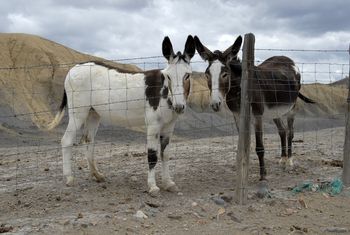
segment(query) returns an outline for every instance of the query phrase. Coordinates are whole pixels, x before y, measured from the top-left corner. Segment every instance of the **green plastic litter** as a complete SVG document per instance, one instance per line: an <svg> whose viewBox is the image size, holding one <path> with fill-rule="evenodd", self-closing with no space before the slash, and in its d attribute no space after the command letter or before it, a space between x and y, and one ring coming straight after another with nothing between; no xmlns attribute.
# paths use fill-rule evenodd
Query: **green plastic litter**
<svg viewBox="0 0 350 235"><path fill-rule="evenodd" d="M337 179L333 180L330 184L330 190L329 192L332 196L337 195L342 191L343 187L343 183L340 179Z"/></svg>
<svg viewBox="0 0 350 235"><path fill-rule="evenodd" d="M337 195L341 192L343 188L343 184L341 180L342 179L337 178L329 182L323 182L319 184L313 184L315 183L309 181L305 182L302 183L292 189L292 192L295 194L306 191L313 191L324 192L328 193L333 196Z"/></svg>

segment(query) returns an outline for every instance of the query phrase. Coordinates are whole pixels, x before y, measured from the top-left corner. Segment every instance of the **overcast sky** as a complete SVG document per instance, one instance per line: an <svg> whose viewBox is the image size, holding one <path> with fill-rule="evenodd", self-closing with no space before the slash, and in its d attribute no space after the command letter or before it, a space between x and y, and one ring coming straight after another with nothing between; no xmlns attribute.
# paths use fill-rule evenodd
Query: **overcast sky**
<svg viewBox="0 0 350 235"><path fill-rule="evenodd" d="M0 32L26 33L38 35L49 39L79 51L111 59L151 56L161 55L161 44L164 36L168 35L173 43L175 51L182 51L188 34L198 35L202 42L213 50L217 49L224 50L233 43L237 36L250 32L255 34L257 48L308 49L328 49L347 50L350 42L350 25L349 20L350 0L296 0L292 1L272 0L266 1L252 0L240 1L218 0L182 0L176 1L158 0L33 0L0 1ZM256 60L263 60L272 55L286 55L292 57L297 63L326 63L349 64L349 57L347 52L339 53L329 53L274 51L256 51ZM299 64L308 73L331 70L333 75L322 75L322 79L337 79L348 72L348 67L334 65L326 66L316 65ZM193 60L200 61L197 55ZM198 65L194 65L196 69L201 69ZM315 74L306 76L312 78ZM162 57L157 60L163 62Z"/></svg>

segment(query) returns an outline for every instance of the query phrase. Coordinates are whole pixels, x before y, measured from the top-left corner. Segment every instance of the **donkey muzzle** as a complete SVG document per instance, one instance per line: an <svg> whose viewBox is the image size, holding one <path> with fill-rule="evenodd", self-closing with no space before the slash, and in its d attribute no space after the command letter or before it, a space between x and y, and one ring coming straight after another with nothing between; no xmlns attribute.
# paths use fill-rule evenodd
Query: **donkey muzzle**
<svg viewBox="0 0 350 235"><path fill-rule="evenodd" d="M185 107L186 106L182 104L178 104L174 106L174 111L179 114L180 114L184 113Z"/></svg>
<svg viewBox="0 0 350 235"><path fill-rule="evenodd" d="M221 102L220 101L218 102L212 103L211 106L214 111L217 112L219 111L221 106Z"/></svg>

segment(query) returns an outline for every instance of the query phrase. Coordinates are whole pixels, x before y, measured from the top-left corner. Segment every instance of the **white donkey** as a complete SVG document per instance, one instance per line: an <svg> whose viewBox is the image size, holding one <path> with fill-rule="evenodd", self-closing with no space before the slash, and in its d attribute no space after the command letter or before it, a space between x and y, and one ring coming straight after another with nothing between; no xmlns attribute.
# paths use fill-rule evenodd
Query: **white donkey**
<svg viewBox="0 0 350 235"><path fill-rule="evenodd" d="M162 70L153 70L135 73L118 70L100 62L90 62L74 66L68 73L65 80L65 90L60 109L55 118L48 128L52 129L59 124L64 114L64 108L68 104L69 123L61 141L63 158L63 174L66 179L67 186L73 185L73 179L71 162L72 156L72 146L77 132L84 123L85 128L84 133L87 144L87 158L91 174L99 181L104 181L104 176L97 169L93 154L94 146L94 138L100 122L128 127L141 126L146 126L149 171L148 172L148 186L150 195L156 195L159 191L155 178L155 168L158 157L160 144L160 155L162 162L162 181L164 189L170 191L176 191L177 187L171 178L169 172L167 146L173 133L174 127L178 116L183 113L186 107L186 101L190 87L190 76L192 72L190 61L195 53L195 46L193 37L189 35L186 42L184 52L174 53L170 39L165 37L162 44L162 51L169 64Z"/></svg>

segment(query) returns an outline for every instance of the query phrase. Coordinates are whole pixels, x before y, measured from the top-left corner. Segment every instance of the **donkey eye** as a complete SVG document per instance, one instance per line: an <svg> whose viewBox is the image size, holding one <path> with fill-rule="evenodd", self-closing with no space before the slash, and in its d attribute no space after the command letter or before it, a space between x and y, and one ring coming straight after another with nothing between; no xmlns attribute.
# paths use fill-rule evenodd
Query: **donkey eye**
<svg viewBox="0 0 350 235"><path fill-rule="evenodd" d="M206 79L209 80L210 80L210 74L209 73L205 73Z"/></svg>
<svg viewBox="0 0 350 235"><path fill-rule="evenodd" d="M228 76L228 73L224 72L223 74L222 72L222 77L225 78L229 77Z"/></svg>
<svg viewBox="0 0 350 235"><path fill-rule="evenodd" d="M190 74L188 73L186 73L184 77L184 80L186 80L190 78Z"/></svg>

